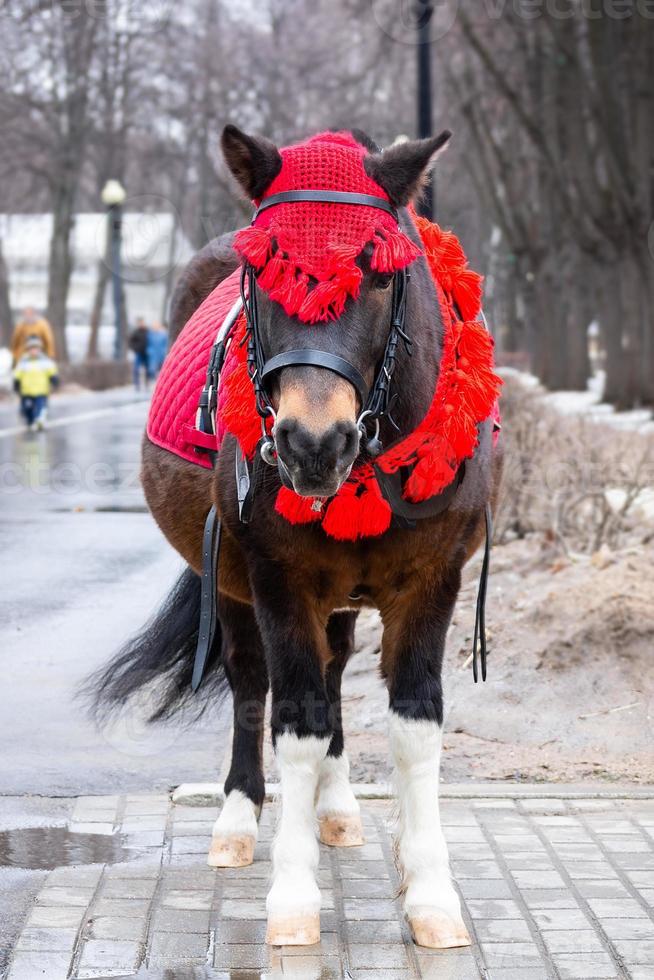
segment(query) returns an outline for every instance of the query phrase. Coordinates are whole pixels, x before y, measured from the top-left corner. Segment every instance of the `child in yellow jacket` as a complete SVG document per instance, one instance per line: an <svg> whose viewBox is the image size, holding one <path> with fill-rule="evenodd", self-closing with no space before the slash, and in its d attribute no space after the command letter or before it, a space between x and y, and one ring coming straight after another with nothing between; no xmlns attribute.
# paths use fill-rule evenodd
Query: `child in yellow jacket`
<svg viewBox="0 0 654 980"><path fill-rule="evenodd" d="M43 352L43 343L38 336L28 338L24 354L17 363L14 372L14 386L21 399L21 411L30 430L44 429L47 417L48 400L52 387L56 387L59 382L57 364Z"/></svg>

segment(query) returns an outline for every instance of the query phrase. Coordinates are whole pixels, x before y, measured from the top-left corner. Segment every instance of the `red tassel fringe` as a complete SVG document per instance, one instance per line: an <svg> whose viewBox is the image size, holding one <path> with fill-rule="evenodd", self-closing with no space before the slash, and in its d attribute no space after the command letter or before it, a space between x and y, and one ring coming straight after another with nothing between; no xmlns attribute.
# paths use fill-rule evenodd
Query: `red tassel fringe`
<svg viewBox="0 0 654 980"><path fill-rule="evenodd" d="M312 509L313 502L312 498L302 497L282 485L277 495L275 510L292 524L302 524L320 521L323 513Z"/></svg>
<svg viewBox="0 0 654 980"><path fill-rule="evenodd" d="M359 295L363 274L356 261L367 241L373 241L371 266L375 271L392 272L405 267L423 253L403 232L378 231L371 227L360 246L334 246L327 264L328 278L317 282L310 291L308 274L302 270L299 262L292 258L289 252L288 236L275 243L269 230L251 226L238 232L234 238L234 248L258 271L257 283L275 301L280 303L287 314L307 323L326 322L341 316L348 298L356 299Z"/></svg>
<svg viewBox="0 0 654 980"><path fill-rule="evenodd" d="M478 424L492 415L502 383L493 368L493 340L478 320L483 279L468 267L462 246L454 234L413 214L439 297L444 324L444 340L438 380L432 404L414 432L380 456L376 463L389 474L404 466L414 465L405 487L405 498L413 502L423 501L449 486L461 462L473 455L478 439ZM258 271L258 284L291 315L297 315L303 322L325 322L341 315L348 297L357 298L363 276L356 263L358 253L353 246L335 247L328 266L329 277L309 288L310 278L289 254L286 241L276 248L268 230L251 227L236 234L235 247ZM276 500L276 511L293 525L321 521L325 532L339 541L383 534L390 526L392 515L370 466L360 467L322 511L312 510L312 501L281 487ZM225 382L227 389L222 418L227 430L237 437L246 456L253 455L261 435L252 386L247 370L245 346L238 347L238 362ZM378 272L392 272L407 265L422 253L404 233L371 229L369 240L373 243L371 267ZM241 323L235 343L241 342L245 326Z"/></svg>

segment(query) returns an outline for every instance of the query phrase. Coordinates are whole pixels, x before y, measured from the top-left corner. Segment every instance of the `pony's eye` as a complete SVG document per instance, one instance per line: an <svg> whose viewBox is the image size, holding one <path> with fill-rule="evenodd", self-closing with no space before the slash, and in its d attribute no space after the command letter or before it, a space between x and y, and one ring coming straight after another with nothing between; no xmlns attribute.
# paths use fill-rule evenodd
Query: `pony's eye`
<svg viewBox="0 0 654 980"><path fill-rule="evenodd" d="M394 278L394 274L376 273L373 282L374 288L382 290L389 288L392 283Z"/></svg>

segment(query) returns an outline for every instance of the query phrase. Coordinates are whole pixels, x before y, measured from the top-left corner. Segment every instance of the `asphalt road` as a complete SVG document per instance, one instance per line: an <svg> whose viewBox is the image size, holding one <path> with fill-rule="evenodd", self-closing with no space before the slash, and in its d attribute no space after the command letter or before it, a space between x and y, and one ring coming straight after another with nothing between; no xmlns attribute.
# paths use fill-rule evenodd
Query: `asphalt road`
<svg viewBox="0 0 654 980"><path fill-rule="evenodd" d="M138 710L107 731L97 731L74 696L77 686L90 671L106 662L126 637L141 626L159 604L182 567L181 560L166 543L146 509L138 479L140 442L148 404L126 389L98 394L53 398L50 429L37 435L22 431L14 403L0 403L0 666L2 706L0 713L0 795L73 796L83 794L163 790L188 780L215 780L226 749L226 719L207 718L191 727L146 727Z"/></svg>

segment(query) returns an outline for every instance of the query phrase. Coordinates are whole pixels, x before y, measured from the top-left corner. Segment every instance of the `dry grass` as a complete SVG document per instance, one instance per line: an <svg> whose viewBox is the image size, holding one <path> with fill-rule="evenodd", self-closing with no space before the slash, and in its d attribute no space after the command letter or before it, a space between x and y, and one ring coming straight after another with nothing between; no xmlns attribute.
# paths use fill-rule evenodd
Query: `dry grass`
<svg viewBox="0 0 654 980"><path fill-rule="evenodd" d="M500 543L535 532L544 534L557 542L566 554L573 551L592 553L604 546L614 549L625 545L646 543L654 538L654 439L635 433L622 432L579 417L563 416L545 405L538 393L526 389L510 378L505 385L502 399L505 470L501 503L496 522L496 540Z"/></svg>

